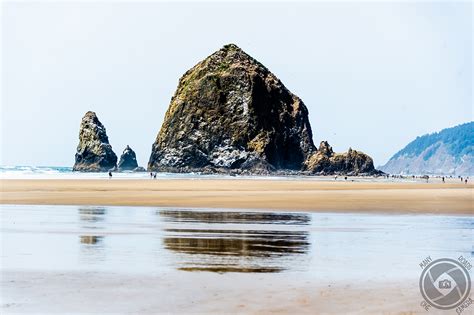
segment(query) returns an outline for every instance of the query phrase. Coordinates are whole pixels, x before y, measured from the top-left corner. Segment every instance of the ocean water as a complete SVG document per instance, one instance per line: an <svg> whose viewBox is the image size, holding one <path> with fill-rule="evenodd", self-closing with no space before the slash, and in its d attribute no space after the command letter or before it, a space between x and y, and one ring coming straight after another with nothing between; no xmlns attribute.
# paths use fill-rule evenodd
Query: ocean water
<svg viewBox="0 0 474 315"><path fill-rule="evenodd" d="M22 175L22 174L26 175L41 174L45 175L52 174L50 175L59 174L64 174L72 172L72 167L60 167L38 166L0 166L0 175L7 176Z"/></svg>
<svg viewBox="0 0 474 315"><path fill-rule="evenodd" d="M0 166L0 178L9 179L52 179L56 178L61 179L77 179L81 178L88 179L93 179L108 178L108 173L106 172L93 173L73 172L72 167L44 166ZM141 173L125 172L123 173L113 173L118 178L149 178L149 173Z"/></svg>
<svg viewBox="0 0 474 315"><path fill-rule="evenodd" d="M0 178L9 179L100 179L109 178L108 172L74 172L71 167L43 166L0 166ZM222 177L234 178L234 176L212 175L203 175L195 173L166 173L162 172L157 174L157 179L199 178L224 178ZM150 176L148 172L137 172L126 171L122 172L113 172L113 178L122 179L149 179Z"/></svg>

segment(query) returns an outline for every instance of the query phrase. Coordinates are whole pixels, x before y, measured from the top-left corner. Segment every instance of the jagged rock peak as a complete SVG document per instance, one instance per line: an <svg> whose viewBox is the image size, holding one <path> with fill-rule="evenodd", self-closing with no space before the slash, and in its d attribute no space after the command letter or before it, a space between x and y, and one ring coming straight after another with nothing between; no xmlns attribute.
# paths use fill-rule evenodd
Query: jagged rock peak
<svg viewBox="0 0 474 315"><path fill-rule="evenodd" d="M219 72L227 70L227 67L239 65L239 66L243 66L257 70L266 72L270 72L265 66L245 52L241 48L234 44L227 44L204 60L203 62L206 67L208 71L215 71ZM194 71L193 67L190 71Z"/></svg>
<svg viewBox="0 0 474 315"><path fill-rule="evenodd" d="M266 173L277 169L300 170L303 163L315 149L307 109L302 100L286 89L279 79L260 63L234 44L229 44L211 55L186 72L180 80L165 117L163 125L153 145L148 167L149 170L182 171L222 171L237 170L253 173Z"/></svg>
<svg viewBox="0 0 474 315"><path fill-rule="evenodd" d="M135 170L138 166L137 160L136 157L136 153L131 149L129 145L127 145L123 152L121 156L118 164L118 168L120 171L123 170Z"/></svg>
<svg viewBox="0 0 474 315"><path fill-rule="evenodd" d="M332 148L327 141L321 141L320 145L318 149L318 151L322 154L326 156L332 156L334 153Z"/></svg>
<svg viewBox="0 0 474 315"><path fill-rule="evenodd" d="M99 120L95 112L88 111L82 119L79 134L79 143L77 147L77 151L75 157L74 171L96 172L107 171L116 167L117 157L113 151L106 133L106 129L102 123Z"/></svg>

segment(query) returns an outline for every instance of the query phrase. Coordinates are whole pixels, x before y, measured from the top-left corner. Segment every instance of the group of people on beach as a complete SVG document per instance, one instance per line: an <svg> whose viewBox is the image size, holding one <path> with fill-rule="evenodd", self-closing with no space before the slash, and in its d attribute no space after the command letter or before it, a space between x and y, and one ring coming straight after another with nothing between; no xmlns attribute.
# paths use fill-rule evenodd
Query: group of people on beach
<svg viewBox="0 0 474 315"><path fill-rule="evenodd" d="M155 179L157 178L157 172L150 172L150 178ZM113 171L109 171L108 174L109 175L109 179L111 179L113 177L112 172Z"/></svg>
<svg viewBox="0 0 474 315"><path fill-rule="evenodd" d="M428 175L417 176L415 175L408 176L391 174L384 174L383 177L387 179L394 178L401 179L410 178L414 179L418 178L426 180L426 182L428 182L430 178ZM469 177L465 177L459 176L457 177L460 178L461 182L467 184L468 182ZM447 178L455 178L452 176L441 176L441 179L443 183L445 183ZM334 175L334 180L338 180L338 175ZM347 181L348 177L346 175L343 179ZM440 178L440 176L435 176L436 178Z"/></svg>
<svg viewBox="0 0 474 315"><path fill-rule="evenodd" d="M387 179L391 177L394 178L399 178L403 179L405 177L402 175L387 175L389 174L383 176L387 178ZM467 177L463 178L462 176L458 176L459 179L460 177L461 182L467 184L469 177ZM157 172L150 172L150 178L152 179L156 179L157 177ZM429 178L428 174L420 177L420 178L425 179L428 183ZM112 171L110 171L108 172L109 178L112 178ZM441 178L443 183L445 183L445 176L442 176ZM418 177L419 176L412 175L411 177L414 179ZM334 178L336 181L338 177L336 174ZM349 178L346 176L345 175L344 180L346 180ZM452 178L452 176L449 176L449 178Z"/></svg>
<svg viewBox="0 0 474 315"><path fill-rule="evenodd" d="M460 176L459 177L461 181L461 183L465 182L463 183L467 184L468 180L469 177L464 178ZM445 183L445 178L443 175L442 180L442 182Z"/></svg>

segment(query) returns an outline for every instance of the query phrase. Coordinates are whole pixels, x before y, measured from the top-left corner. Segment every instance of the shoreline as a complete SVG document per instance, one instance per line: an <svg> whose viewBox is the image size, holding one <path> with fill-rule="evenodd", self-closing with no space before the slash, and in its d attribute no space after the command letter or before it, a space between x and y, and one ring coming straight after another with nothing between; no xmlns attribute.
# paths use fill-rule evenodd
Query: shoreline
<svg viewBox="0 0 474 315"><path fill-rule="evenodd" d="M473 213L473 184L464 184L451 182L439 183L360 181L324 181L290 180L286 181L270 179L169 179L164 180L128 179L113 180L105 179L29 179L25 180L13 179L0 179L0 204L70 205L125 206L145 206L203 208L241 209L274 211L342 212L393 214L433 214L464 215Z"/></svg>

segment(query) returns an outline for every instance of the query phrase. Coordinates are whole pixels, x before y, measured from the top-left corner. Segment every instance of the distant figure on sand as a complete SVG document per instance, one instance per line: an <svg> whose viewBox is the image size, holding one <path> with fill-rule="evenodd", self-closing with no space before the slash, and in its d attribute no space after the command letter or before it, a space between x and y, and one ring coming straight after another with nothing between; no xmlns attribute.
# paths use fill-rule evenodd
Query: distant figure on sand
<svg viewBox="0 0 474 315"><path fill-rule="evenodd" d="M465 179L465 183L466 185L468 181L469 180Z"/></svg>
<svg viewBox="0 0 474 315"><path fill-rule="evenodd" d="M442 180L442 182L445 183L445 177L443 175Z"/></svg>
<svg viewBox="0 0 474 315"><path fill-rule="evenodd" d="M150 178L153 178L153 172L150 172Z"/></svg>
<svg viewBox="0 0 474 315"><path fill-rule="evenodd" d="M108 172L109 178L112 178L112 172L110 171Z"/></svg>
<svg viewBox="0 0 474 315"><path fill-rule="evenodd" d="M347 176L346 175L344 179L347 180Z"/></svg>
<svg viewBox="0 0 474 315"><path fill-rule="evenodd" d="M158 178L157 177L157 173L155 172L153 176L154 179Z"/></svg>
<svg viewBox="0 0 474 315"><path fill-rule="evenodd" d="M337 180L337 177L339 176L335 175L335 180Z"/></svg>

